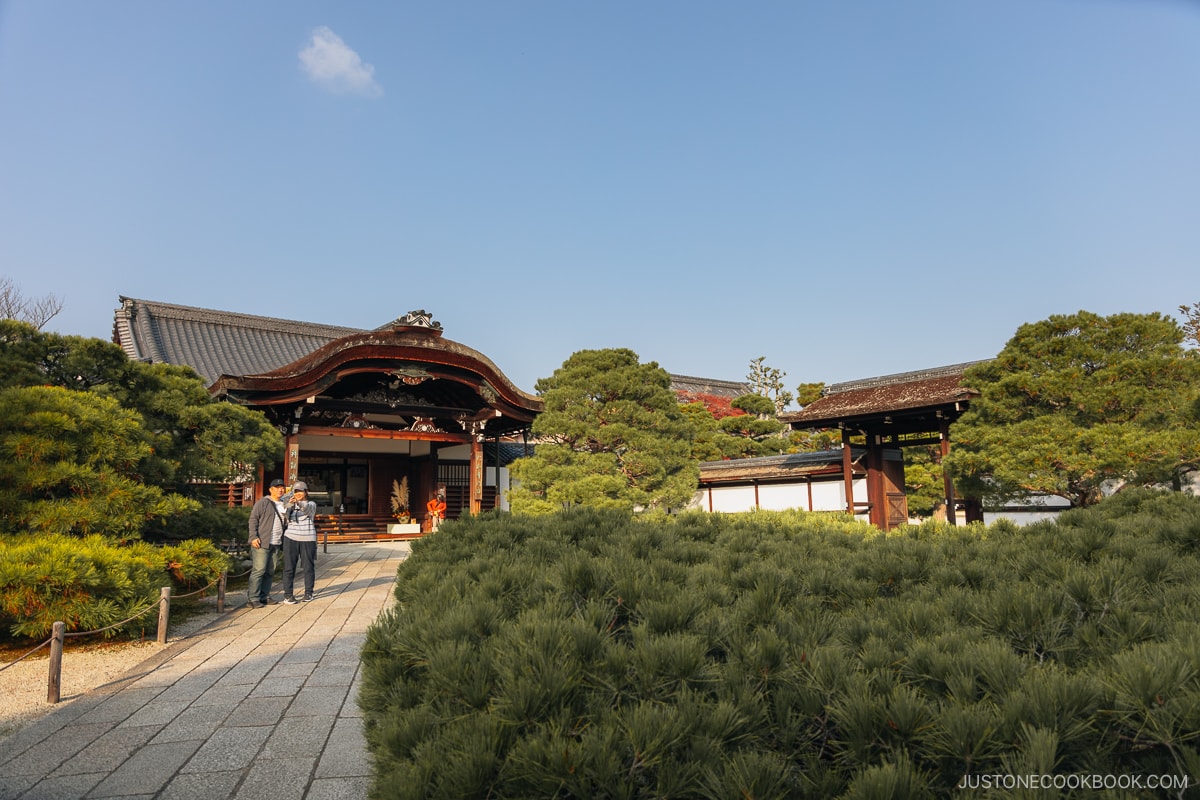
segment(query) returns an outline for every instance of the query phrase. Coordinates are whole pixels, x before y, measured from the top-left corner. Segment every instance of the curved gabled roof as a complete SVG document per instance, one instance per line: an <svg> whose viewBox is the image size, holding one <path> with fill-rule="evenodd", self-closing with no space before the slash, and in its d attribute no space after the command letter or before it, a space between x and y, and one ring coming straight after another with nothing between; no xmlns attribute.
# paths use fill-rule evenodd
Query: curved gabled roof
<svg viewBox="0 0 1200 800"><path fill-rule="evenodd" d="M516 387L488 357L460 343L442 338L440 329L408 326L398 322L390 327L357 333L337 339L280 368L262 374L241 376L222 375L210 388L214 393L235 395L243 399L270 399L275 402L289 402L319 395L335 382L350 375L373 372L389 373L401 381L408 375L416 384L431 380L443 380L468 386L489 398L491 405L504 408L506 415L531 420L542 408L542 400Z"/></svg>

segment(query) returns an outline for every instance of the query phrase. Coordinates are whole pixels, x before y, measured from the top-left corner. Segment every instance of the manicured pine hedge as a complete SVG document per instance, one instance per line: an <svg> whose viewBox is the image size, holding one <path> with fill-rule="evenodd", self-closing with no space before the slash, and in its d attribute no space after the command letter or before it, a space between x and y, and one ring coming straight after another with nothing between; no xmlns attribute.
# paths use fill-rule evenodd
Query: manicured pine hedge
<svg viewBox="0 0 1200 800"><path fill-rule="evenodd" d="M1020 529L1008 523L955 529L935 522L886 535L843 518L797 513L701 514L651 520L585 510L552 517L487 516L455 522L419 542L398 573L395 607L372 625L364 649L364 682L359 698L376 767L372 797L603 798L681 797L780 798L972 796L953 788L966 774L1200 774L1200 500L1130 491L1090 509Z"/></svg>
<svg viewBox="0 0 1200 800"><path fill-rule="evenodd" d="M36 639L50 635L54 621L64 621L68 632L96 631L125 620L159 600L161 587L171 586L176 593L188 591L208 585L229 567L229 558L207 540L191 540L160 548L144 542L120 542L97 535L78 537L52 534L0 536L0 629L15 639ZM154 630L158 623L157 613L150 612L127 624L104 633L108 636Z"/></svg>

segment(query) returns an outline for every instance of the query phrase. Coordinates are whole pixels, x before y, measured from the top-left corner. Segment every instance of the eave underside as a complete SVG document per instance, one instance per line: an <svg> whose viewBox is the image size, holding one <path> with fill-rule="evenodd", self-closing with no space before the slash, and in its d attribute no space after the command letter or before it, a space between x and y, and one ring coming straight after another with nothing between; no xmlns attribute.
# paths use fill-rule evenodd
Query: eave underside
<svg viewBox="0 0 1200 800"><path fill-rule="evenodd" d="M512 402L480 375L461 369L403 361L372 359L348 363L328 372L317 370L302 376L257 376L245 379L222 378L220 391L231 400L262 409L275 424L357 428L401 432L439 431L491 435L509 435L529 428L538 410Z"/></svg>

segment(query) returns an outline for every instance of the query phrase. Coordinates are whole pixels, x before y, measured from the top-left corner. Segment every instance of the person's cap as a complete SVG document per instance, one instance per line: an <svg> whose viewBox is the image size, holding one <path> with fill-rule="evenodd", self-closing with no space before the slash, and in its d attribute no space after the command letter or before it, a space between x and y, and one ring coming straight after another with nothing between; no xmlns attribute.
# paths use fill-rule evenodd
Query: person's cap
<svg viewBox="0 0 1200 800"><path fill-rule="evenodd" d="M305 482L301 481L296 481L292 487L292 491L295 492L300 491L307 492L307 486Z"/></svg>
<svg viewBox="0 0 1200 800"><path fill-rule="evenodd" d="M271 481L269 485L270 488L281 487L285 487L285 483L282 479L278 479L278 478Z"/></svg>

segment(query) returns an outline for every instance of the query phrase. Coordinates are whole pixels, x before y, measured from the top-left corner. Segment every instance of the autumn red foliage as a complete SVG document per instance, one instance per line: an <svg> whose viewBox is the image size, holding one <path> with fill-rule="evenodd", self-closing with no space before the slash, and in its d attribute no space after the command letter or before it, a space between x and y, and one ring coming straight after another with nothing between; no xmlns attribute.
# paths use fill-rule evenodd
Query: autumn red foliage
<svg viewBox="0 0 1200 800"><path fill-rule="evenodd" d="M678 391L679 402L683 404L694 403L700 403L718 420L726 417L743 415L744 411L731 407L731 401L735 398L697 392Z"/></svg>

